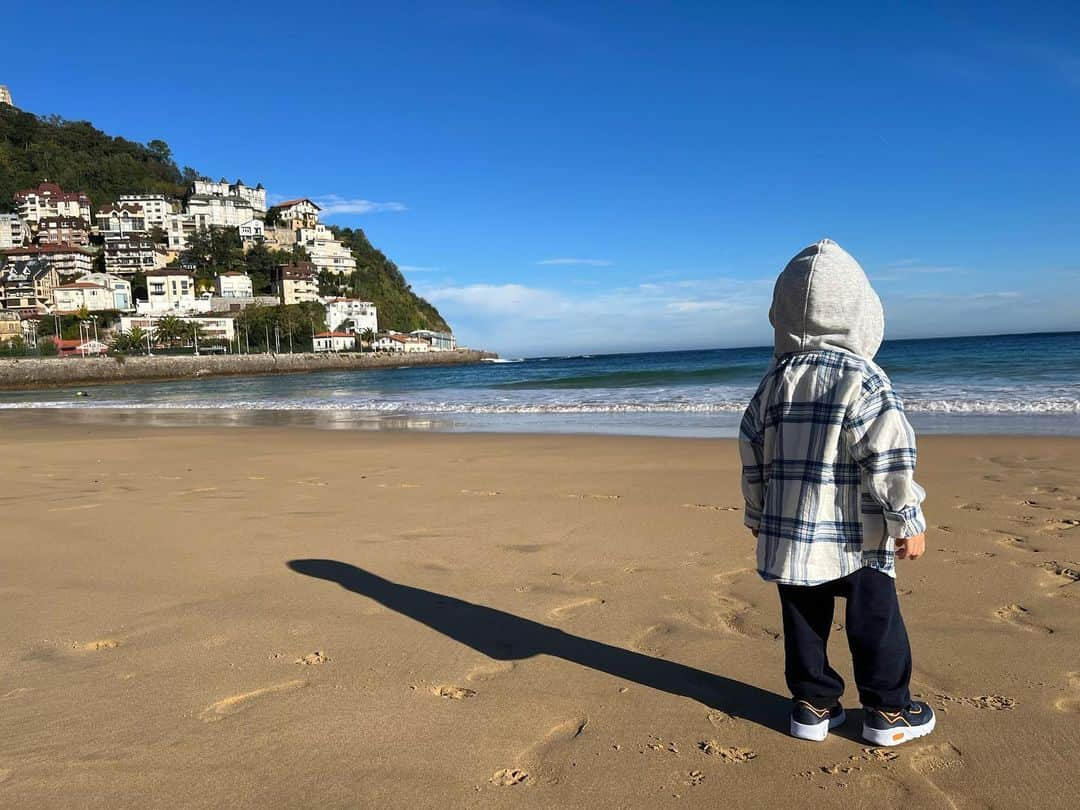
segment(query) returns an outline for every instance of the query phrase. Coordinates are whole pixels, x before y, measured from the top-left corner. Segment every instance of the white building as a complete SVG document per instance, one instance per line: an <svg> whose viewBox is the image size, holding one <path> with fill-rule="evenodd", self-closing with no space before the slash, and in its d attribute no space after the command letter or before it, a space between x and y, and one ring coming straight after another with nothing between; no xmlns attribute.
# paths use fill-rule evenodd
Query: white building
<svg viewBox="0 0 1080 810"><path fill-rule="evenodd" d="M195 229L217 227L237 227L253 218L255 212L250 201L244 197L194 194L188 196L185 201L185 213L192 217Z"/></svg>
<svg viewBox="0 0 1080 810"><path fill-rule="evenodd" d="M96 226L100 235L107 239L114 237L126 236L130 234L143 235L149 230L143 210L138 204L130 203L115 203L98 210L96 217Z"/></svg>
<svg viewBox="0 0 1080 810"><path fill-rule="evenodd" d="M140 314L167 314L190 313L197 310L198 306L195 294L195 281L191 274L176 268L164 268L146 273L148 301L137 301L137 308Z"/></svg>
<svg viewBox="0 0 1080 810"><path fill-rule="evenodd" d="M81 218L87 222L91 221L90 198L83 192L64 192L58 184L43 182L37 188L20 190L14 196L18 214L24 222L34 226L44 217L64 216Z"/></svg>
<svg viewBox="0 0 1080 810"><path fill-rule="evenodd" d="M102 286L110 290L113 295L113 304L112 309L123 311L129 311L134 309L134 300L132 292L132 286L130 282L118 276L106 273L91 273L82 277L81 281Z"/></svg>
<svg viewBox="0 0 1080 810"><path fill-rule="evenodd" d="M106 240L103 247L105 268L107 273L133 274L137 272L147 272L164 268L168 260L166 251L158 247L148 238L137 236L123 236L121 237L112 237Z"/></svg>
<svg viewBox="0 0 1080 810"><path fill-rule="evenodd" d="M263 219L253 218L237 226L242 244L246 248L265 241L265 225Z"/></svg>
<svg viewBox="0 0 1080 810"><path fill-rule="evenodd" d="M431 346L427 341L408 335L396 333L391 333L378 336L372 345L376 350L380 351L410 353L431 351Z"/></svg>
<svg viewBox="0 0 1080 810"><path fill-rule="evenodd" d="M38 258L47 260L58 274L68 276L83 275L93 270L93 256L91 252L81 247L73 245L35 245L19 248L13 248L4 252L9 260Z"/></svg>
<svg viewBox="0 0 1080 810"><path fill-rule="evenodd" d="M313 227L304 227L296 229L297 243L305 248L312 262L318 271L324 270L338 274L350 273L356 270L357 264L350 251L334 238L333 234L325 225L317 224Z"/></svg>
<svg viewBox="0 0 1080 810"><path fill-rule="evenodd" d="M234 342L236 335L234 318L229 317L198 315L186 315L171 313L161 313L159 314L143 314L122 317L120 321L120 329L125 332L130 332L133 327L137 327L150 335L151 341L154 341L158 321L165 315L173 315L185 323L198 323L200 334L200 341L207 340Z"/></svg>
<svg viewBox="0 0 1080 810"><path fill-rule="evenodd" d="M419 339L427 341L433 350L440 351L448 351L457 349L456 339L453 334L448 332L441 332L424 329L411 331L410 335Z"/></svg>
<svg viewBox="0 0 1080 810"><path fill-rule="evenodd" d="M167 224L169 216L174 213L174 207L172 201L163 194L125 194L120 196L119 205L137 206L141 209L145 222L145 226L147 230L157 227L167 230Z"/></svg>
<svg viewBox="0 0 1080 810"><path fill-rule="evenodd" d="M254 188L245 185L242 180L237 179L236 183L220 182L197 180L192 183L189 189L189 195L221 197L231 197L244 200L249 203L251 208L260 218L265 216L267 209L266 190L260 183Z"/></svg>
<svg viewBox="0 0 1080 810"><path fill-rule="evenodd" d="M112 291L105 286L98 284L81 281L70 284L57 286L53 290L54 312L61 314L77 312L84 309L90 312L115 309L115 299Z"/></svg>
<svg viewBox="0 0 1080 810"><path fill-rule="evenodd" d="M196 229L194 217L186 213L178 213L174 212L167 215L164 228L166 235L166 242L168 250L172 252L179 252L187 249L189 237L194 233Z"/></svg>
<svg viewBox="0 0 1080 810"><path fill-rule="evenodd" d="M228 271L218 275L215 280L215 293L217 297L226 298L253 298L253 286L250 278L244 273L237 271Z"/></svg>
<svg viewBox="0 0 1080 810"><path fill-rule="evenodd" d="M337 332L328 332L318 333L314 336L313 343L313 348L315 352L334 352L355 350L357 337L353 332Z"/></svg>
<svg viewBox="0 0 1080 810"><path fill-rule="evenodd" d="M359 335L369 329L373 332L378 332L377 311L375 304L371 302L361 301L357 299L335 298L321 299L326 309L326 321L331 330L349 331Z"/></svg>
<svg viewBox="0 0 1080 810"><path fill-rule="evenodd" d="M6 250L17 247L21 247L30 237L30 229L18 214L0 214L0 250Z"/></svg>
<svg viewBox="0 0 1080 810"><path fill-rule="evenodd" d="M318 222L320 207L307 198L300 198L286 201L274 206L277 222L294 229L309 227L313 228Z"/></svg>

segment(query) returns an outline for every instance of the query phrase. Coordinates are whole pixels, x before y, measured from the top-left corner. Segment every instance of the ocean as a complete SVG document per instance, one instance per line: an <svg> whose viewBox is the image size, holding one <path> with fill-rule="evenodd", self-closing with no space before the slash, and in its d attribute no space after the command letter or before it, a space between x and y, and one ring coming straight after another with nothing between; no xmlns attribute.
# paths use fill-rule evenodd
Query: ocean
<svg viewBox="0 0 1080 810"><path fill-rule="evenodd" d="M735 435L740 415L770 361L771 347L530 358L463 366L411 368L86 386L87 397L76 397L74 388L0 393L0 409L64 409L84 420L119 418L156 424L306 424L326 428L591 433L718 437ZM926 433L984 434L989 433L1080 435L1080 332L887 341L875 359L891 377L917 430Z"/></svg>

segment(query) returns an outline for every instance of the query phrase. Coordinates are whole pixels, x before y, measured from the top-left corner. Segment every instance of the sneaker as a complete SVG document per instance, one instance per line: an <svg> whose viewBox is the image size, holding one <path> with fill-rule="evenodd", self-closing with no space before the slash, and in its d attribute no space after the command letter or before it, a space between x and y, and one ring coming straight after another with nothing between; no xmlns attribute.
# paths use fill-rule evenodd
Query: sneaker
<svg viewBox="0 0 1080 810"><path fill-rule="evenodd" d="M846 721L846 714L842 706L838 703L828 709L818 709L807 701L799 700L795 704L792 710L790 725L790 734L796 738L815 741L821 741L825 740L830 729L838 727Z"/></svg>
<svg viewBox="0 0 1080 810"><path fill-rule="evenodd" d="M894 746L930 734L935 726L935 713L926 702L915 701L900 711L895 712L864 707L864 723L862 735L865 740L877 746Z"/></svg>

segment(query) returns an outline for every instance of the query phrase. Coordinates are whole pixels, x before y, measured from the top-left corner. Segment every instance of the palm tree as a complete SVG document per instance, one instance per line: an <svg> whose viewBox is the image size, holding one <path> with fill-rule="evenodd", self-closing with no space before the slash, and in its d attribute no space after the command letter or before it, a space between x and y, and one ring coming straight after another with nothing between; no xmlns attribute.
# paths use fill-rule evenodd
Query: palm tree
<svg viewBox="0 0 1080 810"><path fill-rule="evenodd" d="M113 351L120 352L125 352L130 351L133 347L133 342L131 338L130 332L125 332L121 330L116 330L110 342L110 347Z"/></svg>
<svg viewBox="0 0 1080 810"><path fill-rule="evenodd" d="M167 346L172 346L190 333L187 324L176 316L170 315L165 315L156 322L155 334L158 342L163 343Z"/></svg>
<svg viewBox="0 0 1080 810"><path fill-rule="evenodd" d="M146 345L147 334L145 330L138 326L134 326L124 335L129 343L128 350L137 351L145 349Z"/></svg>
<svg viewBox="0 0 1080 810"><path fill-rule="evenodd" d="M361 346L361 351L363 351L363 347L365 343L370 347L375 339L375 332L370 327L365 329L364 329L360 336Z"/></svg>

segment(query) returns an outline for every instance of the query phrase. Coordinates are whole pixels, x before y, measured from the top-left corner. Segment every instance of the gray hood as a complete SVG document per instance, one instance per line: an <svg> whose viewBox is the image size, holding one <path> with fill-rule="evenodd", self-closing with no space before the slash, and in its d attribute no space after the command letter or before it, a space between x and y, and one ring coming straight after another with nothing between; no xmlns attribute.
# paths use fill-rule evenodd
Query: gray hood
<svg viewBox="0 0 1080 810"><path fill-rule="evenodd" d="M883 339L884 322L882 305L863 270L856 260L833 241L825 238L799 252L787 265L776 281L769 317L775 331L775 354L822 349L836 349L854 353L872 361Z"/></svg>

